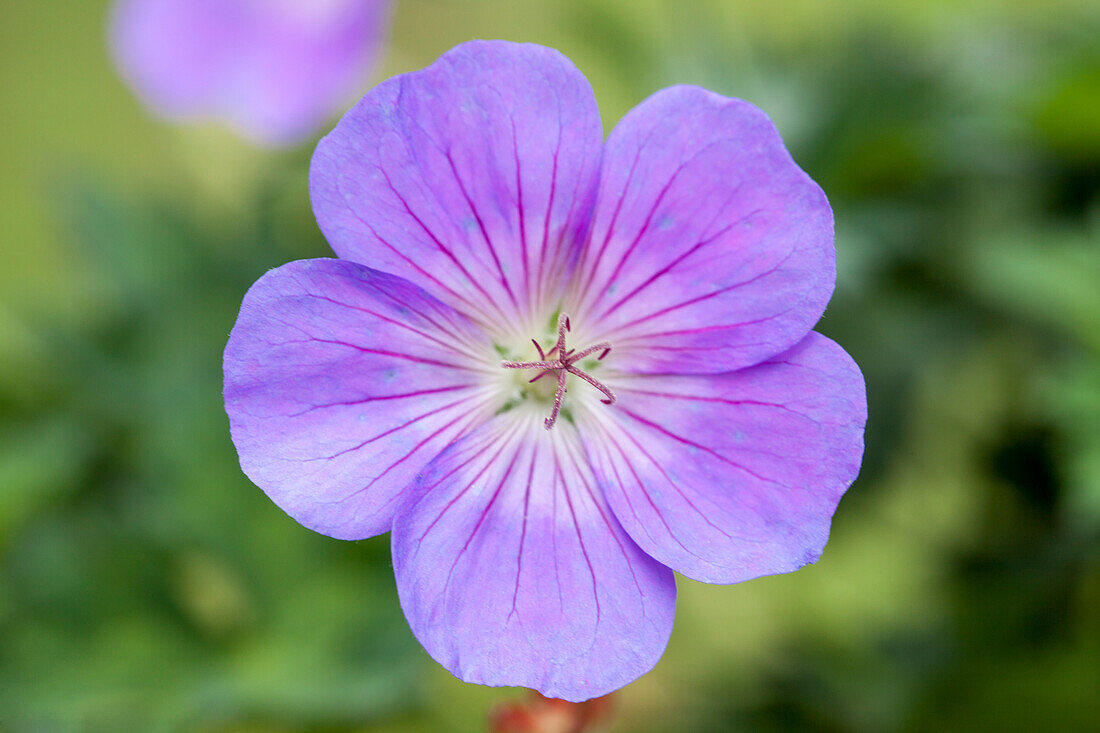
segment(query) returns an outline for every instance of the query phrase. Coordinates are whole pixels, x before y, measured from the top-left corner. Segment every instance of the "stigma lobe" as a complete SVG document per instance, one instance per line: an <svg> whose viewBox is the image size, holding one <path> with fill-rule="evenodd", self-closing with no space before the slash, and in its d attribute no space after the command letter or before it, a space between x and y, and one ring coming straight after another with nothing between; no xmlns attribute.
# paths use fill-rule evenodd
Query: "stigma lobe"
<svg viewBox="0 0 1100 733"><path fill-rule="evenodd" d="M511 369L539 369L538 373L529 382L534 382L549 374L554 374L557 378L557 387L553 406L549 417L544 420L544 425L547 430L551 429L557 420L567 389L566 384L567 374L573 374L599 390L605 397L600 401L608 406L614 404L617 398L609 388L579 368L576 364L580 359L598 352L597 361L605 358L611 349L611 343L604 341L579 351L566 348L566 333L572 329L568 314L560 313L558 320L558 338L556 344L548 351L544 352L540 344L534 338L532 341L539 355L539 360L522 362L510 361L502 361L501 367Z"/></svg>

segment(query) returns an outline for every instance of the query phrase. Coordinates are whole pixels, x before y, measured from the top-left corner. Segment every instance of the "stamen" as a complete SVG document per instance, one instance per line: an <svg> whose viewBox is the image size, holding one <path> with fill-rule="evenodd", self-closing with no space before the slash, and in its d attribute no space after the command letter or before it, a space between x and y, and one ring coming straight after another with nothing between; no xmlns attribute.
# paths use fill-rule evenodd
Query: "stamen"
<svg viewBox="0 0 1100 733"><path fill-rule="evenodd" d="M605 399L600 400L604 404L611 405L615 403L617 399L615 395L604 385L586 373L568 364L563 371L571 373L579 377L593 386L605 395Z"/></svg>
<svg viewBox="0 0 1100 733"><path fill-rule="evenodd" d="M566 333L572 329L568 315L561 313L558 320L558 342L548 351L544 352L540 344L534 338L532 341L540 357L539 361L516 362L503 360L502 367L512 369L540 369L539 373L528 382L532 383L553 372L557 377L557 388L551 414L543 423L547 430L552 428L559 414L567 389L567 374L572 374L587 382L605 395L601 402L607 405L615 404L617 398L609 388L575 365L579 360L600 351L597 361L602 360L611 350L610 342L602 342L579 351L566 348ZM556 353L560 356L555 359L549 358Z"/></svg>
<svg viewBox="0 0 1100 733"><path fill-rule="evenodd" d="M563 369L558 372L558 384L554 402L550 416L544 420L544 426L548 431L552 428L558 416L566 391L566 370Z"/></svg>
<svg viewBox="0 0 1100 733"><path fill-rule="evenodd" d="M601 361L605 355L610 352L611 346L609 342L603 342L590 347L589 347L572 357L571 361L576 361L598 351L602 350L602 354L596 359Z"/></svg>

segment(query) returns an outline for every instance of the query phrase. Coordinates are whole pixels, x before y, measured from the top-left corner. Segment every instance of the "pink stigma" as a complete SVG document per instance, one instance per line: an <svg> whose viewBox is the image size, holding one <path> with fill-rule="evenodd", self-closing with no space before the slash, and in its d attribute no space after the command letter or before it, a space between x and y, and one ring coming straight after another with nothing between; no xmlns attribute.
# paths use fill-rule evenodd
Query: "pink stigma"
<svg viewBox="0 0 1100 733"><path fill-rule="evenodd" d="M551 415L543 423L547 430L551 429L556 421L567 390L566 385L567 374L572 374L582 379L600 391L604 396L601 402L610 406L616 402L616 397L609 388L576 366L578 360L600 351L597 360L602 360L611 350L610 342L603 342L579 351L566 348L566 335L571 325L568 315L561 313L558 319L558 342L546 353L535 339L531 339L540 357L539 361L520 362L502 361L502 367L512 369L539 369L539 373L529 381L534 382L549 374L557 374L557 388ZM556 352L558 358L550 359Z"/></svg>

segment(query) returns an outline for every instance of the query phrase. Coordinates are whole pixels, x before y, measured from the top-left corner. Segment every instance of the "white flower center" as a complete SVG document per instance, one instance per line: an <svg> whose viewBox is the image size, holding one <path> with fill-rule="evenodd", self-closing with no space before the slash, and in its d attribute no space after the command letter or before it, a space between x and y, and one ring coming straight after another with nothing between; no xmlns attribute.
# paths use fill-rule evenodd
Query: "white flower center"
<svg viewBox="0 0 1100 733"><path fill-rule="evenodd" d="M539 355L539 361L502 361L501 366L507 369L536 371L536 375L528 380L529 391L521 391L521 395L534 397L549 396L551 392L548 385L553 385L553 402L549 417L545 419L544 425L547 430L551 429L559 416L567 390L568 375L572 374L591 385L603 394L602 402L607 405L615 404L616 398L612 391L582 368L582 361L590 357L596 362L602 360L611 350L610 342L602 342L580 350L567 348L566 335L570 330L570 321L567 314L561 313L558 319L558 338L556 344L545 352L537 340L531 339ZM543 387L535 387L540 382L547 382Z"/></svg>

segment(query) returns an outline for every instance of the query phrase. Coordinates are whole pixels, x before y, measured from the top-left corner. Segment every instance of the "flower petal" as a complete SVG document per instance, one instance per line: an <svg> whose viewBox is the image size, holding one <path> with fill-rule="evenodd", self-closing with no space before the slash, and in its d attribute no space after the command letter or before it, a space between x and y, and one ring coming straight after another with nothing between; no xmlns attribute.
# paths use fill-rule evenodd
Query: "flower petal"
<svg viewBox="0 0 1100 733"><path fill-rule="evenodd" d="M418 470L479 417L481 366L466 347L478 338L463 317L406 281L346 261L321 259L293 262L265 274L247 293L224 353L225 404L242 469L280 507L305 527L340 539L358 539L389 531L398 496Z"/></svg>
<svg viewBox="0 0 1100 733"><path fill-rule="evenodd" d="M241 13L232 4L214 0L120 0L114 7L111 26L112 46L121 72L149 104L166 116L177 117L196 114L209 106L213 90L218 83L219 74L232 64L235 30L241 21Z"/></svg>
<svg viewBox="0 0 1100 733"><path fill-rule="evenodd" d="M858 474L862 454L866 407L865 385L858 367L836 343L813 332L793 349L757 366L722 375L635 377L618 385L619 401L612 410L594 410L583 426L593 437L585 440L590 460L610 505L627 532L648 554L688 577L705 582L734 583L765 575L792 571L818 559L828 537L831 517L842 495Z"/></svg>
<svg viewBox="0 0 1100 733"><path fill-rule="evenodd" d="M455 47L427 69L391 79L370 92L319 145L312 161L310 182L314 211L323 232L337 255L417 281L435 296L486 323L506 322L527 339L531 314L559 296L573 266L594 199L602 135L598 112L590 86L569 60L556 51L535 45L477 41Z"/></svg>
<svg viewBox="0 0 1100 733"><path fill-rule="evenodd" d="M552 697L579 701L602 695L629 683L652 668L665 648L671 630L675 601L674 574L641 552L625 533L606 505L586 464L574 428L563 425L546 432L536 419L519 426L506 414L441 454L417 480L422 499L397 513L392 536L394 566L401 603L414 633L432 657L464 681L496 686L526 686Z"/></svg>
<svg viewBox="0 0 1100 733"><path fill-rule="evenodd" d="M311 134L359 84L379 44L390 4L385 0L332 0L322 3L304 3L299 0L254 1L230 0L119 0L112 19L112 46L121 72L148 105L167 118L221 117L257 142L279 145L292 144Z"/></svg>
<svg viewBox="0 0 1100 733"><path fill-rule="evenodd" d="M629 363L632 371L655 373L717 373L748 366L790 348L804 337L819 319L832 292L835 278L832 213L823 192L791 159L770 119L755 106L695 87L671 87L652 96L626 115L609 137L605 150L595 219L575 291L582 304L571 313L577 322L599 324L600 336L614 343L619 363Z"/></svg>
<svg viewBox="0 0 1100 733"><path fill-rule="evenodd" d="M246 134L264 143L279 145L296 143L319 132L321 127L365 88L369 69L381 47L388 24L389 0L328 0L308 3L301 0L263 1L251 31L250 44L242 50L237 77L224 85L220 102L227 117Z"/></svg>

